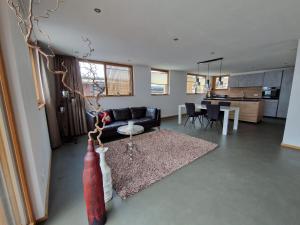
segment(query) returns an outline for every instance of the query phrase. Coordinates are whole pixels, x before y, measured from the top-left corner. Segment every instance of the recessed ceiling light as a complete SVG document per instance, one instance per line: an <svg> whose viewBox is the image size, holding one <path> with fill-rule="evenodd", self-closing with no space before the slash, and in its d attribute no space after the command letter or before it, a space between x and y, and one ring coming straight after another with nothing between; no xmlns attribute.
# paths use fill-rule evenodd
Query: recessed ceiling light
<svg viewBox="0 0 300 225"><path fill-rule="evenodd" d="M101 9L97 8L94 8L94 11L98 14L102 13L101 12Z"/></svg>
<svg viewBox="0 0 300 225"><path fill-rule="evenodd" d="M173 38L173 41L177 42L178 40L179 42L179 38L175 37L177 38Z"/></svg>

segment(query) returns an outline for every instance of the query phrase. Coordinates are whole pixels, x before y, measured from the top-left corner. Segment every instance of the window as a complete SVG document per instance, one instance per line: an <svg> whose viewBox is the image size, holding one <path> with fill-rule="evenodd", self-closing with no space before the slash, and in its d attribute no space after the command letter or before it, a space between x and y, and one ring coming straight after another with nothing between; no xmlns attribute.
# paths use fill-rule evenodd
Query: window
<svg viewBox="0 0 300 225"><path fill-rule="evenodd" d="M222 89L220 90L224 89L228 89L229 76L222 76L218 77L214 77L214 82L213 86L214 84L214 89L218 90Z"/></svg>
<svg viewBox="0 0 300 225"><path fill-rule="evenodd" d="M36 96L37 100L37 104L39 109L45 106L45 101L42 84L41 77L41 68L38 50L30 48L29 49L30 58L32 66L33 76L34 83Z"/></svg>
<svg viewBox="0 0 300 225"><path fill-rule="evenodd" d="M151 95L168 95L169 93L169 72L164 70L151 69Z"/></svg>
<svg viewBox="0 0 300 225"><path fill-rule="evenodd" d="M88 97L95 96L99 91L104 90L103 95L110 96L133 96L132 77L132 67L127 65L123 65L107 63L99 62L92 62L80 61L79 63L81 75L83 86L84 95Z"/></svg>
<svg viewBox="0 0 300 225"><path fill-rule="evenodd" d="M191 74L187 74L186 91L187 94L197 94L204 93L206 79L205 76Z"/></svg>

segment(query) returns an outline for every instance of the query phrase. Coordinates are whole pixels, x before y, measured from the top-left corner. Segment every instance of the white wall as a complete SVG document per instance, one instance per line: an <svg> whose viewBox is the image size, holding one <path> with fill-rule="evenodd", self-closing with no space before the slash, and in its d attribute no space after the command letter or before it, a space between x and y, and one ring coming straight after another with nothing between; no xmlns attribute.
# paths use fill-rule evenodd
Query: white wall
<svg viewBox="0 0 300 225"><path fill-rule="evenodd" d="M283 144L291 145L293 146L300 147L300 131L299 133L300 125L300 117L299 119L300 111L300 102L299 100L300 92L300 41L299 39L298 44L298 48L295 67L292 87L289 105L286 123L283 140Z"/></svg>
<svg viewBox="0 0 300 225"><path fill-rule="evenodd" d="M152 106L161 108L162 112L162 117L178 115L177 114L178 105L187 102L191 102L200 103L203 98L203 95L186 95L186 72L180 71L170 71L170 94L166 96L151 96L150 90L151 78L151 68L148 66L133 66L134 80L134 96L126 97L103 97L101 100L102 107L106 109L113 108L118 108L134 106Z"/></svg>
<svg viewBox="0 0 300 225"><path fill-rule="evenodd" d="M49 165L51 157L51 151L45 113L44 109L38 110L37 105L33 80L32 75L32 70L29 58L28 49L20 32L14 15L7 5L6 1L0 1L0 40L2 51L4 57L7 75L13 104L14 112L18 129L22 150L29 187L34 209L35 217L40 218L45 215L45 206L49 172Z"/></svg>

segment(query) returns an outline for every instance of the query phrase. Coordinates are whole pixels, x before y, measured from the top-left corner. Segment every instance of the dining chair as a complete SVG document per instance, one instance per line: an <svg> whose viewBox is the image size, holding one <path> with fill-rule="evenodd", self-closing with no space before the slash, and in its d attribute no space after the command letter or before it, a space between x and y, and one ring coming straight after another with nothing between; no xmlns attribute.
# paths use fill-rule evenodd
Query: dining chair
<svg viewBox="0 0 300 225"><path fill-rule="evenodd" d="M207 107L207 118L209 122L208 123L206 126L206 128L210 125L211 129L212 128L214 123L218 124L217 125L217 128L219 131L218 122L221 124L222 124L220 114L220 105L218 105L208 104Z"/></svg>
<svg viewBox="0 0 300 225"><path fill-rule="evenodd" d="M200 112L201 120L203 124L203 118L207 118L207 109L201 109ZM203 100L202 102L201 100L201 105L205 105L206 106L211 104L211 101L209 101Z"/></svg>
<svg viewBox="0 0 300 225"><path fill-rule="evenodd" d="M193 123L195 127L195 120L198 118L201 125L202 127L202 123L200 119L200 110L198 113L195 108L195 104L193 103L185 103L185 104L187 115L188 116L185 122L184 126L186 126L187 122L191 117L192 119L192 125Z"/></svg>

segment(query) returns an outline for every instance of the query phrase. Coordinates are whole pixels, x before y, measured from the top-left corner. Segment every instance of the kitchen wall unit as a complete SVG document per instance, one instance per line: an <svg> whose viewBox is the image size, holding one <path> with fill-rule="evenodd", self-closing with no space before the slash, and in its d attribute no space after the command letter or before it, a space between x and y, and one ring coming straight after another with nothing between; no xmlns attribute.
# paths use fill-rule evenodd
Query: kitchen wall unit
<svg viewBox="0 0 300 225"><path fill-rule="evenodd" d="M264 111L263 115L273 117L286 118L293 79L294 70L292 67L287 69L268 71L260 73L255 73L242 75L238 75L230 76L229 81L229 89L227 93L230 97L236 97L237 94L242 95L232 90L240 90L241 94L243 89L251 87L253 88L270 87L275 87L280 88L280 95L279 100L273 100L269 99L264 101L265 102L264 107ZM246 95L243 97L247 97Z"/></svg>
<svg viewBox="0 0 300 225"><path fill-rule="evenodd" d="M265 72L264 76L263 85L265 87L280 87L281 85L282 76L283 72L282 70L277 70L275 71L271 71Z"/></svg>
<svg viewBox="0 0 300 225"><path fill-rule="evenodd" d="M264 106L263 115L269 117L275 117L277 116L278 100L276 99L265 99L263 100L264 102Z"/></svg>
<svg viewBox="0 0 300 225"><path fill-rule="evenodd" d="M241 76L230 76L229 79L229 83L228 84L229 88L232 88L239 87L239 77Z"/></svg>
<svg viewBox="0 0 300 225"><path fill-rule="evenodd" d="M261 86L263 85L264 73L256 73L258 74L241 75L239 79L239 87L256 87Z"/></svg>
<svg viewBox="0 0 300 225"><path fill-rule="evenodd" d="M277 113L277 117L282 118L286 118L289 104L289 102L291 91L293 79L294 71L293 69L287 69L283 71L282 81L280 93L278 108Z"/></svg>
<svg viewBox="0 0 300 225"><path fill-rule="evenodd" d="M264 73L255 73L257 74L241 75L231 76L229 79L229 87L233 88L238 87L256 87L263 86L264 77Z"/></svg>

